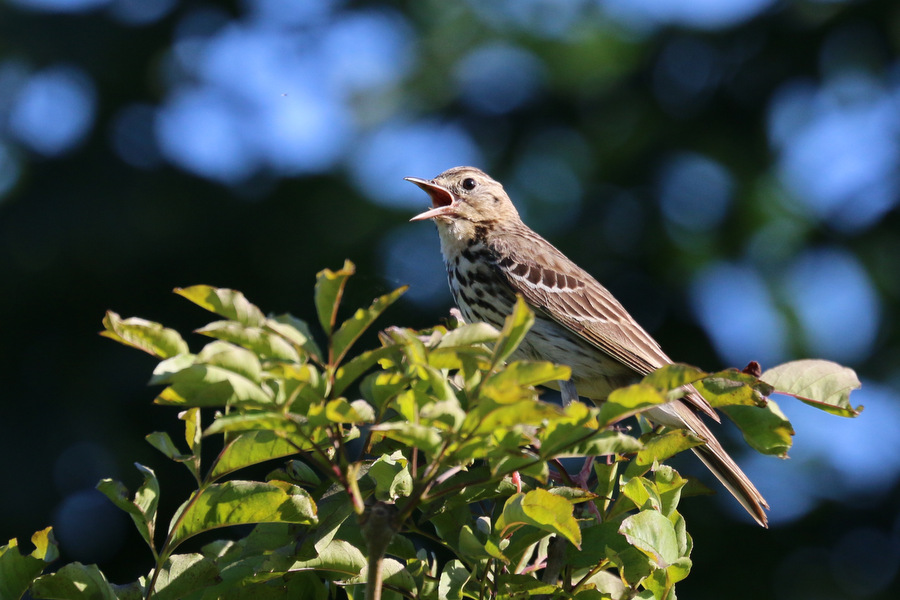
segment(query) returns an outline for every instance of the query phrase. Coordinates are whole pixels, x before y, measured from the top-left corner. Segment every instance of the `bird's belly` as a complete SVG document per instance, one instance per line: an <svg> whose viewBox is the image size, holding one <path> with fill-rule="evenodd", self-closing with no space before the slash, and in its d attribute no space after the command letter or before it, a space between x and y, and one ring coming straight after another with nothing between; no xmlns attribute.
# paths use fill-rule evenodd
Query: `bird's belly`
<svg viewBox="0 0 900 600"><path fill-rule="evenodd" d="M615 389L636 381L640 378L633 370L614 359L554 321L537 314L534 325L524 339L514 357L535 360L543 360L569 366L572 370L572 379L580 396L596 400L603 400Z"/></svg>

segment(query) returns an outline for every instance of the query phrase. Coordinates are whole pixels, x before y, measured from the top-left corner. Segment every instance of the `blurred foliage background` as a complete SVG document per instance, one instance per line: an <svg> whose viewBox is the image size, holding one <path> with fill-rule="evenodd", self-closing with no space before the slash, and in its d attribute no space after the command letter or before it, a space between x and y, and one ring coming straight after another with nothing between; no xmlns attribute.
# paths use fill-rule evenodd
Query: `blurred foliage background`
<svg viewBox="0 0 900 600"><path fill-rule="evenodd" d="M898 202L900 195L900 6L894 0L530 0L460 1L240 0L8 0L0 6L0 450L0 538L27 537L52 523L67 559L98 563L115 583L131 580L151 563L126 517L92 488L104 476L139 483L131 463L167 464L142 438L153 429L170 428L174 414L149 404L155 393L144 386L153 362L96 335L106 308L188 329L206 318L169 292L174 287L199 283L238 288L263 309L311 318L314 272L351 259L360 267L347 305L354 306L407 282L411 292L382 322L424 328L446 315L451 301L433 227L407 221L427 200L404 176L432 177L453 165L478 165L504 183L528 223L607 285L676 359L710 369L759 361L766 367L797 357L829 358L856 368L865 384L853 403L867 406L861 418L848 422L781 400L797 431L789 462L743 454L738 458L772 504L772 529L759 530L724 493L683 503L695 544L693 574L678 588L687 599L721 598L718 586L742 580L743 598L894 598L900 579L900 374ZM163 509L173 510L190 485L186 472L163 470ZM702 478L704 469L687 460L680 470Z"/></svg>

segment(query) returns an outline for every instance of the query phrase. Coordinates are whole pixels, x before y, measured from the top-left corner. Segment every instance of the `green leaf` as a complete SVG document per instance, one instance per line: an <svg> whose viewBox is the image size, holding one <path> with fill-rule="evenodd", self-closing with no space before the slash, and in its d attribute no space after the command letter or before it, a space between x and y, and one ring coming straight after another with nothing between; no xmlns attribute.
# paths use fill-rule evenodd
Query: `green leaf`
<svg viewBox="0 0 900 600"><path fill-rule="evenodd" d="M366 475L375 481L375 499L383 501L394 501L398 498L409 496L413 486L413 479L409 469L409 463L400 450L390 455L383 455L373 462Z"/></svg>
<svg viewBox="0 0 900 600"><path fill-rule="evenodd" d="M470 573L461 561L455 559L448 562L444 567L440 576L438 590L438 597L442 599L451 600L462 600L464 587L471 577Z"/></svg>
<svg viewBox="0 0 900 600"><path fill-rule="evenodd" d="M568 380L571 374L571 368L563 365L558 365L548 362L532 362L518 361L509 364L502 370L488 378L483 385L487 387L500 387L512 385L521 386L533 386L560 380Z"/></svg>
<svg viewBox="0 0 900 600"><path fill-rule="evenodd" d="M379 361L396 353L396 349L392 347L383 347L367 351L354 357L345 363L336 371L334 385L332 391L332 395L339 396L350 385Z"/></svg>
<svg viewBox="0 0 900 600"><path fill-rule="evenodd" d="M638 383L614 390L600 408L598 419L601 428L605 428L623 419L634 415L653 406L664 403L668 400L666 395L653 386L645 383Z"/></svg>
<svg viewBox="0 0 900 600"><path fill-rule="evenodd" d="M195 331L198 333L240 346L252 352L262 359L273 359L294 362L299 362L301 358L295 347L281 336L270 332L261 327L246 326L238 322L232 321L215 321Z"/></svg>
<svg viewBox="0 0 900 600"><path fill-rule="evenodd" d="M577 547L581 547L581 531L573 515L574 504L567 499L553 494L543 489L538 488L524 494L518 493L512 496L506 501L501 515L498 519L495 530L503 532L508 528L520 524L531 525L545 531L563 536Z"/></svg>
<svg viewBox="0 0 900 600"><path fill-rule="evenodd" d="M666 365L652 372L643 378L641 382L651 385L661 391L666 392L675 390L705 377L707 373L695 367L685 364L676 363Z"/></svg>
<svg viewBox="0 0 900 600"><path fill-rule="evenodd" d="M745 440L749 445L761 453L785 457L792 444L793 428L791 424L775 402L769 399L766 407L744 406L727 406L720 408L740 429Z"/></svg>
<svg viewBox="0 0 900 600"><path fill-rule="evenodd" d="M625 519L619 527L619 532L624 535L628 543L645 554L660 568L666 568L680 558L679 546L674 526L670 520L655 510L644 510Z"/></svg>
<svg viewBox="0 0 900 600"><path fill-rule="evenodd" d="M267 319L265 327L276 333L289 342L295 345L320 362L322 361L322 354L320 349L316 343L308 324L304 321L299 319L288 313L284 313Z"/></svg>
<svg viewBox="0 0 900 600"><path fill-rule="evenodd" d="M153 432L144 437L148 442L167 457L177 462L187 462L194 458L192 454L184 454L177 448L168 433L164 432Z"/></svg>
<svg viewBox="0 0 900 600"><path fill-rule="evenodd" d="M157 323L134 317L122 320L119 315L108 310L103 320L104 330L100 335L141 350L161 359L166 359L189 351L188 345L176 330L166 328Z"/></svg>
<svg viewBox="0 0 900 600"><path fill-rule="evenodd" d="M155 530L160 491L159 483L153 470L135 462L136 468L144 475L144 481L135 493L134 498L130 498L126 487L119 482L111 479L104 479L97 485L97 489L105 495L119 508L129 514L141 536L155 554L155 546L153 538Z"/></svg>
<svg viewBox="0 0 900 600"><path fill-rule="evenodd" d="M445 334L440 340L437 347L441 349L463 347L469 347L478 344L490 343L496 341L500 335L500 332L490 324L481 322L477 323L466 324Z"/></svg>
<svg viewBox="0 0 900 600"><path fill-rule="evenodd" d="M371 427L371 431L380 433L385 437L413 446L424 452L429 453L437 451L443 442L440 434L435 428L409 422L394 422L392 423L382 423Z"/></svg>
<svg viewBox="0 0 900 600"><path fill-rule="evenodd" d="M708 402L715 408L731 405L765 406L766 397L772 393L772 387L768 384L751 375L732 369L708 375L701 381L695 382L695 387Z"/></svg>
<svg viewBox="0 0 900 600"><path fill-rule="evenodd" d="M851 391L861 387L858 377L852 369L824 360L799 360L780 365L764 372L760 378L774 387L776 392L796 397L805 403L835 415L847 417L855 417L862 411L862 406L852 407L849 398Z"/></svg>
<svg viewBox="0 0 900 600"><path fill-rule="evenodd" d="M675 600L674 587L676 583L686 578L690 571L692 564L689 558L683 557L678 559L663 569L656 569L647 579L642 582L647 589L653 593L653 598L657 598L667 600Z"/></svg>
<svg viewBox="0 0 900 600"><path fill-rule="evenodd" d="M215 462L208 480L213 481L242 468L276 458L280 458L298 453L302 447L300 441L295 442L271 430L255 430L238 434L227 443Z"/></svg>
<svg viewBox="0 0 900 600"><path fill-rule="evenodd" d="M391 558L385 558L382 563L382 569L383 585L388 589L406 592L406 596L411 596L416 589L416 582L412 576L399 561ZM367 579L367 569L363 569L359 576L355 577L348 581L349 584L356 584L365 583Z"/></svg>
<svg viewBox="0 0 900 600"><path fill-rule="evenodd" d="M183 411L178 414L179 420L185 421L185 440L192 453L197 454L200 448L202 434L200 418L200 408L192 408L187 410Z"/></svg>
<svg viewBox="0 0 900 600"><path fill-rule="evenodd" d="M312 569L321 572L332 572L339 575L338 579L346 579L357 575L366 568L367 563L365 555L355 546L346 541L335 539L317 552L316 556L305 560L298 560L290 567L290 571L295 571Z"/></svg>
<svg viewBox="0 0 900 600"><path fill-rule="evenodd" d="M390 293L376 298L368 309L359 308L352 316L342 323L339 329L334 333L332 340L333 364L339 364L351 347L368 327L392 304L407 290L409 286L403 286Z"/></svg>
<svg viewBox="0 0 900 600"><path fill-rule="evenodd" d="M31 593L34 598L65 600L117 600L114 590L96 565L84 565L78 562L74 562L64 566L58 572L39 577L33 584L31 588Z"/></svg>
<svg viewBox="0 0 900 600"><path fill-rule="evenodd" d="M157 398L156 403L166 405L197 406L220 406L237 404L268 405L274 401L270 393L259 385L262 375L258 358L249 351L225 342L216 341L210 343L191 361L195 364L184 366L181 357L160 363L155 372L150 384L170 384Z"/></svg>
<svg viewBox="0 0 900 600"><path fill-rule="evenodd" d="M30 538L35 547L34 551L27 555L21 553L16 538L11 539L8 544L0 547L0 598L13 600L21 598L35 579L40 575L46 565L58 558L58 548L52 532L52 528L49 527L36 533Z"/></svg>
<svg viewBox="0 0 900 600"><path fill-rule="evenodd" d="M206 588L216 583L219 577L219 573L215 563L209 558L197 553L172 556L166 560L161 569L155 584L152 596L153 600L180 600L192 593Z"/></svg>
<svg viewBox="0 0 900 600"><path fill-rule="evenodd" d="M338 309L347 279L355 273L355 265L350 261L346 259L343 268L337 271L326 269L320 271L317 275L315 287L314 300L320 323L327 335L331 336L336 320Z"/></svg>
<svg viewBox="0 0 900 600"><path fill-rule="evenodd" d="M682 429L668 431L663 434L650 434L641 438L643 446L629 464L624 475L629 478L645 474L656 462L662 463L672 456L692 447L701 445L705 442L700 438Z"/></svg>
<svg viewBox="0 0 900 600"><path fill-rule="evenodd" d="M511 355L520 344L534 323L534 314L525 301L521 296L517 296L517 300L512 312L505 320L501 334L495 345L492 360L494 366L501 364Z"/></svg>
<svg viewBox="0 0 900 600"><path fill-rule="evenodd" d="M247 326L256 327L264 326L266 319L261 310L248 301L241 292L225 288L217 288L206 285L196 285L185 288L175 288L173 291L201 307L209 311Z"/></svg>
<svg viewBox="0 0 900 600"><path fill-rule="evenodd" d="M174 516L170 528L172 535L171 547L175 547L186 539L199 533L226 526L260 523L295 523L313 526L317 521L315 503L305 490L285 482L273 481L267 483L236 480L210 486L193 494Z"/></svg>

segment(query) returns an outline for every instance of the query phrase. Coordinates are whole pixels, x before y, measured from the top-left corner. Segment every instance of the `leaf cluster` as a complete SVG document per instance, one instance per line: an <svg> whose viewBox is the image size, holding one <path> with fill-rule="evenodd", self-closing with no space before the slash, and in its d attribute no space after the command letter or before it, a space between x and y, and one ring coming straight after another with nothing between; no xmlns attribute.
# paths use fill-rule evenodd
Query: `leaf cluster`
<svg viewBox="0 0 900 600"><path fill-rule="evenodd" d="M691 385L738 424L749 444L761 452L784 456L791 443L792 427L769 396L776 389L837 414L854 416L847 394L859 385L851 371L820 361L801 361L770 370L760 377L735 370L709 373L684 365L671 365L617 392L599 407L574 402L564 407L541 398L538 387L569 378L568 366L515 359L515 351L535 319L521 299L500 331L481 322L418 331L392 326L379 333L380 347L355 353L358 339L405 290L401 288L339 320L341 297L354 267L348 261L341 270L320 272L315 289L319 341L307 323L291 315L266 315L237 291L196 285L175 292L221 318L196 331L212 340L194 354L179 332L142 319L106 314L103 335L146 352L159 360L149 383L162 387L154 402L177 407L183 438L176 441L168 432L151 432L146 441L192 474L198 486L165 524L158 510L161 486L154 469L136 464L144 481L132 495L119 481L102 480L97 488L130 516L150 551L153 564L147 575L126 586L111 585L97 566L72 563L51 574L40 575L57 554L50 529L34 534L35 552L23 556L14 541L0 549L0 598L19 598L28 590L34 598L206 599L375 597L441 599L553 596L585 599L675 598L674 585L690 573L692 540L677 506L683 497L703 490L663 462L703 441L682 431L636 430L626 419L673 398ZM237 525L253 526L245 537L208 543L197 552L177 553L183 543L199 533ZM263 482L234 477L245 467L279 459ZM569 457L591 457L591 470L573 478L559 462ZM201 460L201 448L214 443L218 453L208 465Z"/></svg>

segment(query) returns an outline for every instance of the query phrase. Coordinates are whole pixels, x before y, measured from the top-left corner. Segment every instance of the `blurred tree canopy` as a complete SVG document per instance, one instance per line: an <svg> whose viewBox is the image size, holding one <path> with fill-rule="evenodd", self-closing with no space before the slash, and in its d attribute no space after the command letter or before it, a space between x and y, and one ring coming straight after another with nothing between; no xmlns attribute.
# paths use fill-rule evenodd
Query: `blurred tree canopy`
<svg viewBox="0 0 900 600"><path fill-rule="evenodd" d="M680 590L689 598L714 598L718 581L746 576L746 598L889 598L900 566L899 455L891 451L900 432L897 308L900 282L897 202L900 198L900 6L890 1L672 0L324 1L10 0L0 6L0 281L2 413L0 420L0 537L24 537L52 523L68 560L97 561L113 579L143 572L130 526L93 486L103 477L134 478L131 461L154 465L156 452L141 439L158 419L143 386L147 363L95 335L107 308L191 328L170 289L200 283L243 289L262 305L304 316L314 310L307 291L317 271L352 258L361 274L348 293L364 299L410 283L410 292L385 320L416 328L437 322L451 305L435 234L427 224L406 222L425 201L403 176L431 177L457 164L474 164L504 183L527 222L610 288L675 358L710 369L809 356L833 359L858 369L864 415L834 431L834 420L789 412L799 431L789 463L753 459L742 463L773 506L771 531L755 531L716 499L684 510L695 540L693 577ZM722 552L734 535L746 540L740 556Z"/></svg>

